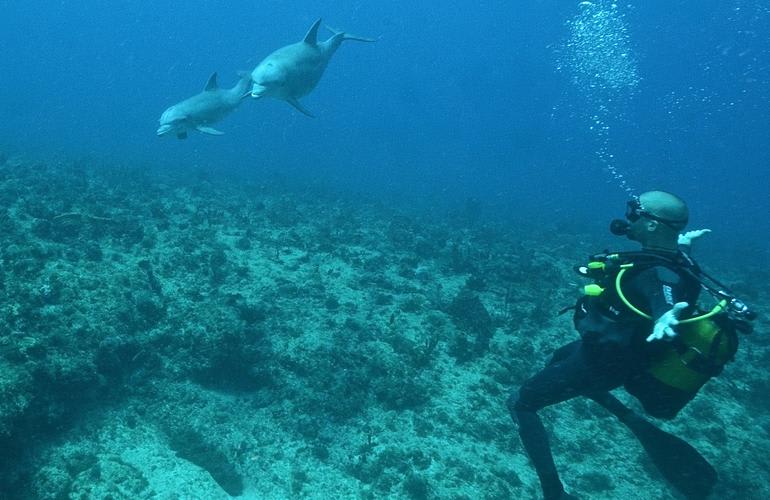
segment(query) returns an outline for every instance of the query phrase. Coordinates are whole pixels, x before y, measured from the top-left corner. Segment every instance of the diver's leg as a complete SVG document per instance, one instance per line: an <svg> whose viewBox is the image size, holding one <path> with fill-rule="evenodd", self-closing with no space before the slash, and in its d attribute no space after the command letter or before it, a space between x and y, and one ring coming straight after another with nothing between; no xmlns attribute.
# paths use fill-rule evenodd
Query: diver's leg
<svg viewBox="0 0 770 500"><path fill-rule="evenodd" d="M520 439L532 463L539 478L545 499L559 499L565 490L557 472L551 451L548 435L537 412L519 398L512 406L511 410L512 418L518 422Z"/></svg>
<svg viewBox="0 0 770 500"><path fill-rule="evenodd" d="M552 457L548 435L537 412L543 408L572 398L587 392L596 392L612 388L622 383L622 378L612 376L596 370L595 364L588 364L580 342L578 341L558 350L547 367L524 383L517 393L513 393L508 401L508 407L514 421L518 423L520 436L524 447L539 477L545 498L549 499L567 498Z"/></svg>
<svg viewBox="0 0 770 500"><path fill-rule="evenodd" d="M600 392L598 393L589 394L586 396L594 401L609 411L618 418L621 422L626 423L626 420L634 417L632 416L638 416L635 412L626 406L609 392Z"/></svg>

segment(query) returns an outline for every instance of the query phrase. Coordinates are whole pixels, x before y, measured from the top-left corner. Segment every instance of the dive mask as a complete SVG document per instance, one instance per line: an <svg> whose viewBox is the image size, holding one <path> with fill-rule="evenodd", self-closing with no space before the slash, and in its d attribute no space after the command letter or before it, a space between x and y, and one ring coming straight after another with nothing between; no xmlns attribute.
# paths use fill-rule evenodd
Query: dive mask
<svg viewBox="0 0 770 500"><path fill-rule="evenodd" d="M625 217L631 223L636 222L640 217L644 217L648 219L657 221L677 231L687 224L687 219L681 220L671 220L656 216L643 209L640 200L637 198L633 198L627 202Z"/></svg>

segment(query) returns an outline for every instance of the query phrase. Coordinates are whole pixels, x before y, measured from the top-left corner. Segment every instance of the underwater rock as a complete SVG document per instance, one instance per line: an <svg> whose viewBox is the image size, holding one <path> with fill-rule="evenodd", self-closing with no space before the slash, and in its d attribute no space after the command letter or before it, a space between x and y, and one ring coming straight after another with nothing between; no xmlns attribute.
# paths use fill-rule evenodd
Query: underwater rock
<svg viewBox="0 0 770 500"><path fill-rule="evenodd" d="M304 215L294 203L294 202L285 198L276 201L274 204L267 209L267 216L270 222L276 226L284 228L292 227L301 223L304 219Z"/></svg>
<svg viewBox="0 0 770 500"><path fill-rule="evenodd" d="M335 311L339 309L340 305L340 304L337 298L333 296L328 296L324 302L324 304L325 308L329 311Z"/></svg>
<svg viewBox="0 0 770 500"><path fill-rule="evenodd" d="M475 271L474 261L472 257L470 249L465 245L461 245L455 242L450 248L449 262L450 268L457 273L467 273Z"/></svg>
<svg viewBox="0 0 770 500"><path fill-rule="evenodd" d="M493 320L485 307L477 295L468 290L464 289L454 298L447 311L460 331L450 344L449 353L460 361L467 361L483 354L487 349L494 332Z"/></svg>
<svg viewBox="0 0 770 500"><path fill-rule="evenodd" d="M146 273L148 281L148 286L154 293L158 295L162 295L162 288L161 284L156 275L153 269L151 262L147 259L143 259L138 262L138 266Z"/></svg>
<svg viewBox="0 0 770 500"><path fill-rule="evenodd" d="M36 236L41 239L53 239L53 224L48 220L42 219L38 219L33 222L32 227L32 233Z"/></svg>
<svg viewBox="0 0 770 500"><path fill-rule="evenodd" d="M212 251L208 257L210 272L210 278L212 286L217 286L224 283L228 274L228 259L227 254L223 248L217 248Z"/></svg>
<svg viewBox="0 0 770 500"><path fill-rule="evenodd" d="M223 325L221 330L210 332L201 344L199 350L190 361L193 373L193 379L204 387L231 392L248 392L270 386L273 382L271 344L265 332L257 327L241 327L236 323L229 325Z"/></svg>
<svg viewBox="0 0 770 500"><path fill-rule="evenodd" d="M426 478L419 474L411 472L403 482L403 490L407 497L413 500L427 500L430 496L430 491L429 484Z"/></svg>
<svg viewBox="0 0 770 500"><path fill-rule="evenodd" d="M237 249L245 251L249 250L252 248L252 244L251 239L247 236L243 236L237 240L235 245Z"/></svg>
<svg viewBox="0 0 770 500"><path fill-rule="evenodd" d="M154 326L165 316L166 312L165 306L159 298L148 291L141 291L136 294L134 301L135 307L140 321L147 328Z"/></svg>
<svg viewBox="0 0 770 500"><path fill-rule="evenodd" d="M378 401L387 409L399 411L418 408L429 401L429 384L423 376L405 366L392 366L387 376L376 378L372 384L372 389Z"/></svg>
<svg viewBox="0 0 770 500"><path fill-rule="evenodd" d="M15 426L28 410L34 396L34 382L30 373L26 370L6 362L0 358L0 371L3 375L0 379L0 444L7 445L2 448L6 454L9 446L4 442L4 438L13 435L16 430ZM5 356L4 350L0 348L0 356Z"/></svg>
<svg viewBox="0 0 770 500"><path fill-rule="evenodd" d="M251 325L265 321L267 319L268 311L266 307L262 304L251 302L238 292L227 296L226 301L227 305L233 308L238 313L238 318L244 321L247 325Z"/></svg>
<svg viewBox="0 0 770 500"><path fill-rule="evenodd" d="M123 220L109 226L109 233L123 244L125 248L130 248L134 245L138 244L145 238L145 230L143 226L140 222L133 220Z"/></svg>
<svg viewBox="0 0 770 500"><path fill-rule="evenodd" d="M482 277L476 274L472 274L472 275L468 277L465 283L465 287L470 290L478 292L484 291L487 287L486 280Z"/></svg>
<svg viewBox="0 0 770 500"><path fill-rule="evenodd" d="M176 453L178 457L188 461L206 470L225 492L232 496L239 496L244 492L244 486L243 479L226 455L213 443L208 442L201 433L188 429L177 429L169 434L169 445Z"/></svg>
<svg viewBox="0 0 770 500"><path fill-rule="evenodd" d="M45 499L68 498L73 480L69 473L61 467L46 465L38 470L35 474L32 480L32 488L37 498Z"/></svg>
<svg viewBox="0 0 770 500"><path fill-rule="evenodd" d="M87 242L84 246L84 255L87 260L94 262L101 262L103 258L103 252L101 248L98 243L94 242Z"/></svg>
<svg viewBox="0 0 770 500"><path fill-rule="evenodd" d="M4 209L0 209L0 231L5 234L14 234L17 229L17 224L10 215L8 209L2 208Z"/></svg>
<svg viewBox="0 0 770 500"><path fill-rule="evenodd" d="M392 244L397 247L406 247L413 244L417 229L416 225L410 218L403 216L394 216L387 229L387 237Z"/></svg>
<svg viewBox="0 0 770 500"><path fill-rule="evenodd" d="M70 486L68 498L151 498L156 496L144 474L136 467L126 462L116 455L105 455L94 458L95 463L90 467L77 475Z"/></svg>
<svg viewBox="0 0 770 500"><path fill-rule="evenodd" d="M123 335L116 335L105 338L100 342L96 352L94 362L99 373L109 378L119 378L128 370L139 353L141 349L141 347L137 340L131 337Z"/></svg>

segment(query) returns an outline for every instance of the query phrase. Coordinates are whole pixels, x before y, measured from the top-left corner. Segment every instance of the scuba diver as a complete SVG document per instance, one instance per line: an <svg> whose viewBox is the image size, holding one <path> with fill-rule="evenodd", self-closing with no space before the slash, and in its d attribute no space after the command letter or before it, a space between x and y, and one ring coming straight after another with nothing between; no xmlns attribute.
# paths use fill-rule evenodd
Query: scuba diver
<svg viewBox="0 0 770 500"><path fill-rule="evenodd" d="M615 415L638 439L660 472L686 498L706 498L717 480L716 471L694 448L682 440L661 430L609 393L620 386L640 401L646 413L656 418L671 419L695 396L702 385L720 372L737 350L737 331L749 333L754 314L723 285L702 271L689 255L690 243L710 230L698 230L680 234L688 222L689 214L686 204L675 195L661 191L649 191L628 202L625 220L613 220L610 231L642 244L642 251L598 254L589 263L576 269L581 276L594 280L574 307L574 324L581 338L556 350L547 366L511 394L507 404L513 420L518 424L521 441L537 473L546 500L578 498L565 491L552 457L548 435L537 413L540 409L580 396L588 397ZM705 312L697 305L700 291L707 291L717 304Z"/></svg>

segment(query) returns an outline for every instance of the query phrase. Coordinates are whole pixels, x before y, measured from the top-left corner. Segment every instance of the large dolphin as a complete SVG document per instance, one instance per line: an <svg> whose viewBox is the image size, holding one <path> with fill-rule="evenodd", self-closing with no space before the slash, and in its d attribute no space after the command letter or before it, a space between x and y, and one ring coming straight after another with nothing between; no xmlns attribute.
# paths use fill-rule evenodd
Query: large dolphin
<svg viewBox="0 0 770 500"><path fill-rule="evenodd" d="M174 134L180 139L186 139L188 130L195 130L212 135L221 135L224 133L209 126L223 118L237 107L248 94L248 89L251 82L250 76L245 73L241 74L239 82L232 89L220 89L217 83L217 73L213 73L206 84L204 91L170 107L160 117L160 126L157 131L158 136Z"/></svg>
<svg viewBox="0 0 770 500"><path fill-rule="evenodd" d="M353 40L365 42L375 42L373 39L357 37L336 31L328 40L321 42L317 42L317 32L321 22L320 18L311 27L302 41L280 48L269 55L250 73L253 83L251 94L253 98L270 97L284 100L306 115L312 116L298 100L312 91L321 79L329 61L344 40Z"/></svg>

